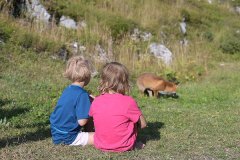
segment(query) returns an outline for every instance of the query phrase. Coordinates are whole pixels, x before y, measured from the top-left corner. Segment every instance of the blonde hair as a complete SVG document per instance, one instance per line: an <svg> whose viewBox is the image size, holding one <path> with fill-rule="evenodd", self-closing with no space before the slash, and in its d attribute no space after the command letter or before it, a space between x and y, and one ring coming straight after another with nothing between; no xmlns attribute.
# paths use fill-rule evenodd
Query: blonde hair
<svg viewBox="0 0 240 160"><path fill-rule="evenodd" d="M110 62L112 63L107 63L103 68L101 73L101 77L100 84L98 88L101 93L106 93L110 91L113 91L118 93L125 94L127 91L128 93L130 88L129 84L129 80L128 77L129 77L127 68L123 65L117 62Z"/></svg>
<svg viewBox="0 0 240 160"><path fill-rule="evenodd" d="M84 85L87 85L89 83L91 76L91 72L90 65L88 61L89 60L85 60L84 57L80 56L75 56L71 58L70 58L67 63L66 70L64 74L64 76L73 82L84 82Z"/></svg>

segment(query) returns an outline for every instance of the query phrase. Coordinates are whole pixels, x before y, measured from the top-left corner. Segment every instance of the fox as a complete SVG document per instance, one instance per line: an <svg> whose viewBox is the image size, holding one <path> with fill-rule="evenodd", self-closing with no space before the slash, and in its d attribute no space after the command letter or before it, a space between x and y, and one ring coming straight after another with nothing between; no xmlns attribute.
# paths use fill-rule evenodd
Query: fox
<svg viewBox="0 0 240 160"><path fill-rule="evenodd" d="M144 94L145 93L151 93L151 91L153 92L153 96L158 97L160 92L172 93L176 95L176 92L178 85L172 82L166 80L161 77L158 76L152 73L142 73L137 79L137 83L136 81L139 91Z"/></svg>

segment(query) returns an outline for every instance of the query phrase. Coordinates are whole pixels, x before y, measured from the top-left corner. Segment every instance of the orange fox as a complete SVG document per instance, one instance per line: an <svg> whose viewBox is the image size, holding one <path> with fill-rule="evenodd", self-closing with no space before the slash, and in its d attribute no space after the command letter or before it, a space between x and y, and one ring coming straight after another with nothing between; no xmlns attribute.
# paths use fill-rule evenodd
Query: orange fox
<svg viewBox="0 0 240 160"><path fill-rule="evenodd" d="M177 86L178 85L172 82L167 81L160 77L152 73L142 73L137 79L137 85L139 89L142 93L146 93L146 91L152 91L154 96L157 97L158 97L159 92L173 93L176 94Z"/></svg>

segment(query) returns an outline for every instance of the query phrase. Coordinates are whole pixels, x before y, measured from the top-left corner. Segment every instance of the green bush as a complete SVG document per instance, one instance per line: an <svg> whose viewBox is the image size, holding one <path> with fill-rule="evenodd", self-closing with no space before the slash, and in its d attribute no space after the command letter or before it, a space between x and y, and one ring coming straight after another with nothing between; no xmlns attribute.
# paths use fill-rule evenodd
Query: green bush
<svg viewBox="0 0 240 160"><path fill-rule="evenodd" d="M8 25L6 25L8 24L4 22L0 22L0 39L4 40L2 41L6 41L11 37L11 33L12 34L14 30Z"/></svg>
<svg viewBox="0 0 240 160"><path fill-rule="evenodd" d="M31 33L26 33L22 35L20 35L18 41L19 39L19 45L24 46L22 47L29 49L27 48L32 48L34 47L34 43L35 45L39 40L39 38L35 35Z"/></svg>
<svg viewBox="0 0 240 160"><path fill-rule="evenodd" d="M58 51L61 47L63 44L60 42L56 42L46 39L41 40L37 45L36 48L37 53L38 52L49 52L54 53Z"/></svg>
<svg viewBox="0 0 240 160"><path fill-rule="evenodd" d="M240 0L232 0L231 3L233 6L240 6Z"/></svg>
<svg viewBox="0 0 240 160"><path fill-rule="evenodd" d="M233 54L240 53L240 37L239 33L234 33L236 34L232 34L231 36L226 36L222 41L220 45L220 49L221 49L223 53Z"/></svg>
<svg viewBox="0 0 240 160"><path fill-rule="evenodd" d="M49 52L53 53L55 52L61 47L62 43L60 42L56 42L46 38L40 37L39 35L32 33L24 32L26 33L21 33L17 32L13 37L15 38L11 40L14 44L22 46L23 48L33 50L39 53L42 52Z"/></svg>
<svg viewBox="0 0 240 160"><path fill-rule="evenodd" d="M55 17L58 21L63 14L72 18L76 21L78 21L82 19L88 19L88 22L91 26L91 22L94 21L99 23L105 27L109 28L111 32L111 34L114 40L121 38L123 35L132 30L134 30L132 29L138 25L132 20L128 19L127 19L119 15L113 14L109 12L104 11L97 8L92 9L94 8L91 6L95 6L96 1L87 1L85 0L77 2L72 2L70 6L66 1L57 0L49 2L47 1L43 1L49 12L55 15Z"/></svg>
<svg viewBox="0 0 240 160"><path fill-rule="evenodd" d="M190 14L186 9L182 9L181 12L181 16L185 18L185 22L189 22L190 20Z"/></svg>
<svg viewBox="0 0 240 160"><path fill-rule="evenodd" d="M112 37L116 40L116 39L120 38L125 34L128 32L129 32L135 28L137 26L136 23L131 20L122 18L123 17L117 16L116 17L112 17L107 20L107 22L106 22L108 27L110 28Z"/></svg>
<svg viewBox="0 0 240 160"><path fill-rule="evenodd" d="M213 41L214 37L213 33L211 31L207 31L203 33L203 37L210 42Z"/></svg>

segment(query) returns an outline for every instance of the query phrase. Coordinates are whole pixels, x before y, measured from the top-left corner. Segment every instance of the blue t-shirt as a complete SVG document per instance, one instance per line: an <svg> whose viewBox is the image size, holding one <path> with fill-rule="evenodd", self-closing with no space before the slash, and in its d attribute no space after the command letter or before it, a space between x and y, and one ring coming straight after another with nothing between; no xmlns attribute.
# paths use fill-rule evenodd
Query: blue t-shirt
<svg viewBox="0 0 240 160"><path fill-rule="evenodd" d="M63 144L71 144L76 138L81 128L81 127L78 123L79 118L80 119L85 119L89 118L89 115L88 115L90 107L90 102L89 95L84 89L79 86L75 85L71 85L66 88L65 89L60 97L54 110L50 116L51 131L53 143L58 144L62 143Z"/></svg>

